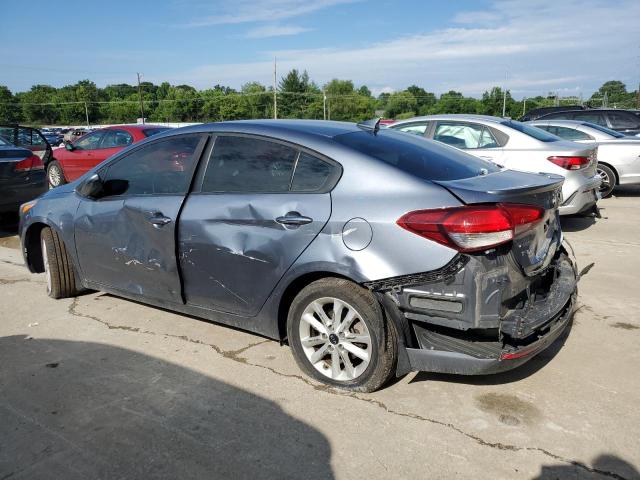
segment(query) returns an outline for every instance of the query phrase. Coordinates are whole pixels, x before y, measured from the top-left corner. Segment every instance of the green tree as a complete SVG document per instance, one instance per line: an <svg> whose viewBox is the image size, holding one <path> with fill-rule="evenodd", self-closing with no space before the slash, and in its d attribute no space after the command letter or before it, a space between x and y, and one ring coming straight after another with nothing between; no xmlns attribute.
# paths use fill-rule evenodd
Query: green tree
<svg viewBox="0 0 640 480"><path fill-rule="evenodd" d="M11 91L5 86L0 85L0 122L9 123L18 123L21 118L21 113L18 99L14 97Z"/></svg>
<svg viewBox="0 0 640 480"><path fill-rule="evenodd" d="M426 91L422 88L415 85L410 85L406 90L416 98L417 106L417 113L421 115L426 115L430 113L430 111L435 105L437 101L435 94Z"/></svg>
<svg viewBox="0 0 640 480"><path fill-rule="evenodd" d="M372 97L361 94L358 90L356 90L352 81L348 80L333 79L324 86L324 90L327 96L327 104L328 116L331 120L354 121L360 121L373 118L375 111L375 101Z"/></svg>
<svg viewBox="0 0 640 480"><path fill-rule="evenodd" d="M408 118L416 115L418 108L417 100L413 94L405 90L406 91L395 92L390 95L386 104L386 116L393 118L400 116L403 118Z"/></svg>

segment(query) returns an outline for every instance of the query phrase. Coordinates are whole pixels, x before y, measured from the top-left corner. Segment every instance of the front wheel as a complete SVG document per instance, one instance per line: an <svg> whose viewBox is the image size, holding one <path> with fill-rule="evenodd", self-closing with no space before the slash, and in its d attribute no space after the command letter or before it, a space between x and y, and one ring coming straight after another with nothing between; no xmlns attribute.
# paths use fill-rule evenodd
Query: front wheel
<svg viewBox="0 0 640 480"><path fill-rule="evenodd" d="M599 188L600 193L602 198L610 196L617 183L617 178L615 172L608 166L600 163L597 167L597 173L602 178L602 182Z"/></svg>
<svg viewBox="0 0 640 480"><path fill-rule="evenodd" d="M352 391L371 392L383 386L392 376L397 358L397 342L393 326L386 322L380 305L370 292L347 280L334 278L327 278L311 283L298 294L290 307L287 326L289 342L298 365L308 375L324 383Z"/></svg>
<svg viewBox="0 0 640 480"><path fill-rule="evenodd" d="M76 284L75 274L72 262L65 245L57 232L48 227L44 227L41 233L41 242L42 256L47 284L47 294L52 298L57 299L71 297L77 295L79 291Z"/></svg>
<svg viewBox="0 0 640 480"><path fill-rule="evenodd" d="M61 166L58 161L54 160L49 163L47 170L47 180L49 189L51 189L67 183L65 179L63 171Z"/></svg>

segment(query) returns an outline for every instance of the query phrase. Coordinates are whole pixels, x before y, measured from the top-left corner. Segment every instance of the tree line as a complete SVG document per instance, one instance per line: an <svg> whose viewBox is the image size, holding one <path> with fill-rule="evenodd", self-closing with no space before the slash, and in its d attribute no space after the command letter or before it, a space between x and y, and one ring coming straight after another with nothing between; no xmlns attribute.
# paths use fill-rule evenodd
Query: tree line
<svg viewBox="0 0 640 480"><path fill-rule="evenodd" d="M553 93L517 101L499 87L484 92L481 98L468 97L455 90L437 95L413 84L401 91L374 96L366 85L356 87L352 81L335 79L321 86L312 81L307 73L293 69L281 78L276 91L275 106L273 88L253 81L245 84L238 90L220 84L200 91L189 85L171 85L166 82L156 85L150 82L142 82L139 91L137 86L126 84L115 84L100 88L91 80L82 80L74 84L58 88L42 84L34 85L29 91L13 93L5 86L0 86L0 122L39 125L73 125L85 123L88 117L90 124L130 123L141 117L141 107L148 122L197 122L260 118L273 118L276 107L278 118L328 119L350 121L359 121L377 116L399 119L420 115L447 113L469 113L502 116L504 103L506 117L518 118L526 111L537 107L580 102L577 98L559 99ZM595 106L633 107L638 100L638 92L629 92L621 81L610 81L603 84L586 103Z"/></svg>

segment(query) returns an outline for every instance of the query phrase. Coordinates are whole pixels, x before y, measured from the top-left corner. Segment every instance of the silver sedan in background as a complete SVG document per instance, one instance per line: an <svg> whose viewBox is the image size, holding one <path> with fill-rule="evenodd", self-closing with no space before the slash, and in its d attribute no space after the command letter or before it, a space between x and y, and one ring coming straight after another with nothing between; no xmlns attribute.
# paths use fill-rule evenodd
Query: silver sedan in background
<svg viewBox="0 0 640 480"><path fill-rule="evenodd" d="M547 131L566 140L587 144L598 144L598 172L602 179L600 191L602 197L608 197L617 185L634 184L640 184L640 138L626 135L590 122L569 120L557 120L551 119L528 122L529 124Z"/></svg>
<svg viewBox="0 0 640 480"><path fill-rule="evenodd" d="M413 118L395 123L388 128L414 134L450 145L509 169L536 173L541 172L562 175L565 179L562 189L562 202L559 209L561 215L583 213L594 209L599 196L600 176L596 173L597 161L597 146L580 144L564 140L559 137L521 122L491 116L473 115L434 115Z"/></svg>

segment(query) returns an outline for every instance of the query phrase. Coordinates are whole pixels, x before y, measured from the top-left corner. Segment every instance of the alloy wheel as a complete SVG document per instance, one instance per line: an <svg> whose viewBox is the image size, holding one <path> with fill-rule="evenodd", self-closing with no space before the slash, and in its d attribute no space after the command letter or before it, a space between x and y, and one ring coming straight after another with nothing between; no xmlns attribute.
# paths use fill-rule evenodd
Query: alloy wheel
<svg viewBox="0 0 640 480"><path fill-rule="evenodd" d="M368 327L356 309L347 303L337 298L331 297L324 297L313 301L304 309L299 326L299 331L301 344L308 361L323 375L334 380L343 381L352 381L364 373L371 361L372 353L372 340Z"/></svg>
<svg viewBox="0 0 640 480"><path fill-rule="evenodd" d="M51 165L48 169L48 175L47 173L48 180L48 184L50 189L60 186L62 183L62 173L60 169L57 165Z"/></svg>
<svg viewBox="0 0 640 480"><path fill-rule="evenodd" d="M610 191L611 187L612 180L607 172L602 169L597 169L598 174L602 180L602 182L599 188L600 192L606 192Z"/></svg>

